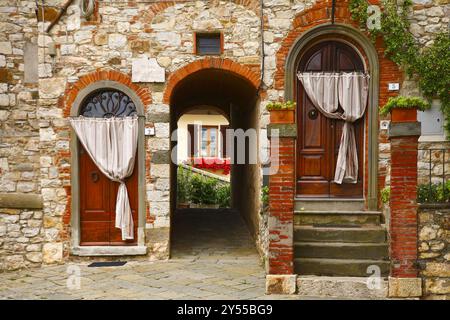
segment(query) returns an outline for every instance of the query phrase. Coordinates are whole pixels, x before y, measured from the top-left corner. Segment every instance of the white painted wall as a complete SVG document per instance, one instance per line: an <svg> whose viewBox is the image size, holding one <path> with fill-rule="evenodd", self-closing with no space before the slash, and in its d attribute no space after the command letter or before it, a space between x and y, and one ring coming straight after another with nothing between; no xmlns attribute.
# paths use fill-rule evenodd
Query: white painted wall
<svg viewBox="0 0 450 320"><path fill-rule="evenodd" d="M190 114L185 114L180 117L177 124L178 128L177 135L178 142L177 147L177 153L178 163L182 163L183 161L187 160L188 156L188 124L206 125L216 126L229 124L228 120L222 115L212 115ZM219 153L222 146L221 138L219 133L218 145Z"/></svg>

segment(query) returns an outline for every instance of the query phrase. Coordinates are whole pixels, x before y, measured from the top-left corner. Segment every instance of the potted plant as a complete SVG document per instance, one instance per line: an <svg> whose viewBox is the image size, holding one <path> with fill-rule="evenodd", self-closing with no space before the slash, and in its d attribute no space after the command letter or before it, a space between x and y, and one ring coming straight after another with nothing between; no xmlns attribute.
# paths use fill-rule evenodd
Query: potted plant
<svg viewBox="0 0 450 320"><path fill-rule="evenodd" d="M413 122L417 121L417 110L424 111L431 107L430 103L420 97L414 97L398 96L389 98L388 102L381 108L380 113L381 115L385 116L389 113L391 113L391 122Z"/></svg>
<svg viewBox="0 0 450 320"><path fill-rule="evenodd" d="M295 107L296 103L291 101L285 102L270 102L266 107L269 112L270 110L270 123L284 123L289 124L295 122Z"/></svg>

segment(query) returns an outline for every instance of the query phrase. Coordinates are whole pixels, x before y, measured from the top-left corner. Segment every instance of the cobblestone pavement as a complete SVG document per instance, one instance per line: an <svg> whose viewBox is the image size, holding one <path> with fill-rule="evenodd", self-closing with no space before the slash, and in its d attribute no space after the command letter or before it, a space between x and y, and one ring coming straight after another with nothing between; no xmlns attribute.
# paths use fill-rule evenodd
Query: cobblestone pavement
<svg viewBox="0 0 450 320"><path fill-rule="evenodd" d="M199 213L193 214L185 213L175 220L174 239L172 246L172 259L165 261L129 261L126 265L119 267L88 267L89 262L76 263L12 272L0 273L0 299L276 299L296 299L296 296L268 296L264 295L265 281L265 274L252 240L239 216L229 213ZM76 288L77 281L72 281L79 270L81 276L80 287Z"/></svg>

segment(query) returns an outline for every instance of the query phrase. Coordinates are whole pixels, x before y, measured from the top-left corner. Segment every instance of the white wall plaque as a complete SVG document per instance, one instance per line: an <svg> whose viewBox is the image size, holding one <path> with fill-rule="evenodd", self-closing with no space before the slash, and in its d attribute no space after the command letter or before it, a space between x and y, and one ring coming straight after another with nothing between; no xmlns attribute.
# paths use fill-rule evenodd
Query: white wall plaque
<svg viewBox="0 0 450 320"><path fill-rule="evenodd" d="M132 62L132 82L165 82L165 69L160 66L157 62L155 58L149 58L144 56L140 58L134 59Z"/></svg>
<svg viewBox="0 0 450 320"><path fill-rule="evenodd" d="M399 83L389 83L388 86L388 90L391 91L398 91L399 89Z"/></svg>

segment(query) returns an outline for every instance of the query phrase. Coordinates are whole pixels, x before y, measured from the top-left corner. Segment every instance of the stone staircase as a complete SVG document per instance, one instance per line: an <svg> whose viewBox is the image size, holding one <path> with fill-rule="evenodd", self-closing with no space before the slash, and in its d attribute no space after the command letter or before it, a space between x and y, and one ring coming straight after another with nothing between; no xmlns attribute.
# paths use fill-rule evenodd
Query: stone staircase
<svg viewBox="0 0 450 320"><path fill-rule="evenodd" d="M380 268L381 276L387 276L389 272L389 256L386 230L381 223L381 212L375 211L364 211L364 204L362 200L296 199L294 221L294 241L295 273L302 276L360 277L367 277L373 274L366 271L369 266L375 265Z"/></svg>

